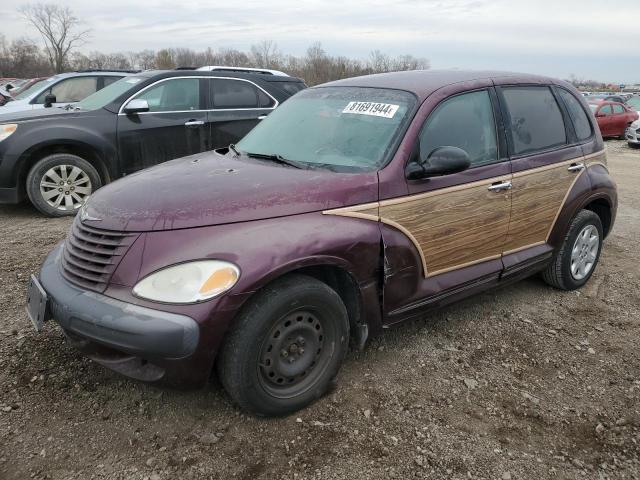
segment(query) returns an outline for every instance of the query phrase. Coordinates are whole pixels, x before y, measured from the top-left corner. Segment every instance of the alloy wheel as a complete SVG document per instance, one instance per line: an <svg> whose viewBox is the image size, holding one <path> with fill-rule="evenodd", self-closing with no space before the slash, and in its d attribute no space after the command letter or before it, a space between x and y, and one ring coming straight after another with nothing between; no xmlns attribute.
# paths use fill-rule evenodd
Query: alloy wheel
<svg viewBox="0 0 640 480"><path fill-rule="evenodd" d="M590 273L594 266L597 258L600 244L600 239L597 228L593 225L589 224L584 227L579 233L574 243L571 254L571 264L570 268L572 276L576 280L582 280Z"/></svg>
<svg viewBox="0 0 640 480"><path fill-rule="evenodd" d="M92 192L92 186L91 181L87 173L77 166L64 164L54 166L45 172L40 182L40 192L44 200L52 207L58 210L67 211L72 211L81 207Z"/></svg>

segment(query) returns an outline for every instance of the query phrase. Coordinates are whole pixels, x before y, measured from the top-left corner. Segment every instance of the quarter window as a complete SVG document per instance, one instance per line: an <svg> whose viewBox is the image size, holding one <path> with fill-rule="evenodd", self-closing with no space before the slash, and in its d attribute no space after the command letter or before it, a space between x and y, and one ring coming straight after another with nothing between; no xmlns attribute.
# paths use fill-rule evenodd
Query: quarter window
<svg viewBox="0 0 640 480"><path fill-rule="evenodd" d="M221 109L254 108L270 108L274 106L275 102L263 91L252 84L241 80L223 79L216 79L213 83L213 96L214 108Z"/></svg>
<svg viewBox="0 0 640 480"><path fill-rule="evenodd" d="M139 95L135 98L146 100L148 103L150 112L161 112L182 111L199 110L200 88L199 90L200 81L196 78L191 79L176 79L164 81L150 88Z"/></svg>
<svg viewBox="0 0 640 480"><path fill-rule="evenodd" d="M487 91L478 91L455 96L443 102L436 109L429 117L420 135L420 159L427 159L430 153L438 147L449 146L457 147L466 151L470 158L472 167L494 162L498 160L497 140L495 123L491 101Z"/></svg>
<svg viewBox="0 0 640 480"><path fill-rule="evenodd" d="M563 89L558 89L559 93L566 107L573 124L578 140L585 140L592 136L592 132L591 124L580 102L569 92Z"/></svg>
<svg viewBox="0 0 640 480"><path fill-rule="evenodd" d="M97 78L86 76L67 79L60 82L44 92L39 96L36 103L41 104L45 103L45 97L50 93L56 97L56 103L71 103L80 101L97 91Z"/></svg>
<svg viewBox="0 0 640 480"><path fill-rule="evenodd" d="M558 105L549 87L507 87L502 90L510 118L510 132L515 155L530 153L548 149L566 144L567 140L563 118Z"/></svg>

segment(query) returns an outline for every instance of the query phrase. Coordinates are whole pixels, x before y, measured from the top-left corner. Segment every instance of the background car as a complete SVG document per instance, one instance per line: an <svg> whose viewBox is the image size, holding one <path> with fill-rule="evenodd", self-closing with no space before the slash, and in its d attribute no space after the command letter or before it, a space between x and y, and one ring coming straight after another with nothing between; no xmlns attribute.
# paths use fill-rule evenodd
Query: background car
<svg viewBox="0 0 640 480"><path fill-rule="evenodd" d="M604 101L609 102L626 103L627 97L620 94L616 95L608 94L595 94L587 96L587 102L595 102Z"/></svg>
<svg viewBox="0 0 640 480"><path fill-rule="evenodd" d="M640 111L640 96L632 96L626 103L626 105L636 111Z"/></svg>
<svg viewBox="0 0 640 480"><path fill-rule="evenodd" d="M627 129L625 135L628 143L630 147L640 147L640 120L635 120Z"/></svg>
<svg viewBox="0 0 640 480"><path fill-rule="evenodd" d="M55 75L33 85L19 94L11 97L14 99L0 108L0 114L58 106L62 106L80 101L92 94L111 84L127 75L138 72L137 70L118 71L114 70L105 71L101 70L87 70Z"/></svg>
<svg viewBox="0 0 640 480"><path fill-rule="evenodd" d="M150 71L126 77L93 94L70 109L43 109L0 115L0 203L17 203L27 196L40 211L51 216L73 215L93 191L112 180L159 163L234 143L239 140L281 103L306 85L295 77L219 71L214 72L173 70L169 71Z"/></svg>
<svg viewBox="0 0 640 480"><path fill-rule="evenodd" d="M50 77L37 77L33 78L27 80L19 86L17 88L13 89L9 92L12 98L18 95L34 85L45 80Z"/></svg>
<svg viewBox="0 0 640 480"><path fill-rule="evenodd" d="M598 103L590 102L589 105L594 114L603 137L612 137L625 138L627 127L633 122L639 118L639 114L622 103L616 102L603 101Z"/></svg>

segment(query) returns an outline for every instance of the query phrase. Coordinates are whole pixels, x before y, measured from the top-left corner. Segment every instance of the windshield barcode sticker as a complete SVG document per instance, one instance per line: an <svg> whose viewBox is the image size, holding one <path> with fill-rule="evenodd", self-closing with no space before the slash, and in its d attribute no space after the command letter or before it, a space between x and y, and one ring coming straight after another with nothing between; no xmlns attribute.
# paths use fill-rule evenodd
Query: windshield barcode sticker
<svg viewBox="0 0 640 480"><path fill-rule="evenodd" d="M387 118L393 118L400 105L369 102L354 102L349 103L342 112L343 113L359 114L375 116Z"/></svg>

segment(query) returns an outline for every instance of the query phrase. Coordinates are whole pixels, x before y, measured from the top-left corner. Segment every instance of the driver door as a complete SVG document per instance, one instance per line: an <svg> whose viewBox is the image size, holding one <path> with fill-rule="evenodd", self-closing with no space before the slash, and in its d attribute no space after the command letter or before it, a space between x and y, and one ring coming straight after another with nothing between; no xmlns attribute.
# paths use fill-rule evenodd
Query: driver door
<svg viewBox="0 0 640 480"><path fill-rule="evenodd" d="M448 295L473 287L477 283L496 282L503 268L501 259L509 225L511 206L511 169L498 126L499 108L493 87L458 94L445 99L430 113L419 134L417 148L421 159L426 159L437 147L452 146L466 150L472 165L462 172L416 180L407 180L408 196L380 201L379 214L381 222L392 228L382 227L387 262L385 273L384 310L389 323L395 323L439 301ZM413 265L395 253L400 249L392 248L398 231L402 232L411 242L419 254L419 265Z"/></svg>

